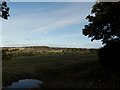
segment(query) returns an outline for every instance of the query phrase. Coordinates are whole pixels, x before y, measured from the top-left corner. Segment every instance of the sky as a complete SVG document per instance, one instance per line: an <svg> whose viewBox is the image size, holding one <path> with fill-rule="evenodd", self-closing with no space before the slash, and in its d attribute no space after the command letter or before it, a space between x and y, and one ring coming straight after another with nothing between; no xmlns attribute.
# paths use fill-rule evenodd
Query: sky
<svg viewBox="0 0 120 90"><path fill-rule="evenodd" d="M16 2L116 2L120 1L120 0L9 0L7 1Z"/></svg>
<svg viewBox="0 0 120 90"><path fill-rule="evenodd" d="M87 37L82 34L82 29L83 29L85 25L89 23L85 18L90 13L92 6L96 3L94 2L9 2L8 5L10 8L10 16L8 20L2 20L2 44L0 44L2 46L8 47L9 46L13 47L15 46L19 47L24 46L42 46L59 47L78 48L99 48L102 46L101 41L95 41L91 42L90 38Z"/></svg>

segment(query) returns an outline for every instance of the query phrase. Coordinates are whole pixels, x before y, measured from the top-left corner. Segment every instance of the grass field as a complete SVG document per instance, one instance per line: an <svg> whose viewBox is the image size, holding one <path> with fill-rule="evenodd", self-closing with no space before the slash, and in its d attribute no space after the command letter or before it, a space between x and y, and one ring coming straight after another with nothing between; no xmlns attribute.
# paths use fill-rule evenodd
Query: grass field
<svg viewBox="0 0 120 90"><path fill-rule="evenodd" d="M93 88L105 88L110 87L115 88L120 86L120 72L119 72L115 70L111 70L102 66L98 61L98 57L97 54L77 54L75 55L66 55L44 56L35 56L17 57L10 59L12 60L7 61L3 61L3 86L6 86L11 84L11 83L21 79L26 79L28 78L42 80L43 82L44 83L37 88Z"/></svg>

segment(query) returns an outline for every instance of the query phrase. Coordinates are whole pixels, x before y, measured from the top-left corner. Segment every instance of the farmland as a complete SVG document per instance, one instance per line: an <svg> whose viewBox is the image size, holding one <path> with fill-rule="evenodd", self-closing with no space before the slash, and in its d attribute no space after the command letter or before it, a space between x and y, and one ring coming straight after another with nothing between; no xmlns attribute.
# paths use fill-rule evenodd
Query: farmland
<svg viewBox="0 0 120 90"><path fill-rule="evenodd" d="M21 51L21 50L7 51L7 54L18 52L21 53L22 51L22 54L15 54L10 60L3 60L3 87L4 87L11 84L12 83L21 79L29 79L27 78L35 79L43 81L43 84L38 86L37 88L108 88L115 88L120 86L119 84L120 78L119 76L120 74L119 72L115 70L111 70L104 67L98 62L98 57L97 52L96 50L80 49L66 49L57 48L56 51L53 47L52 49L47 47L46 52L44 48L44 54L41 50L42 53L36 54L36 51L34 55L32 55L28 54L24 55L24 52L31 52L26 50Z"/></svg>

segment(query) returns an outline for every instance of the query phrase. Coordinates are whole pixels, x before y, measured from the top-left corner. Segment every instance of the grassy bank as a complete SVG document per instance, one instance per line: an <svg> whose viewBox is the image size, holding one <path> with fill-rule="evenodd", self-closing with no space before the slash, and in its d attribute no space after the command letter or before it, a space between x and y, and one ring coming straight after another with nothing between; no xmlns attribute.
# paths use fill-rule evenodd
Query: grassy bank
<svg viewBox="0 0 120 90"><path fill-rule="evenodd" d="M57 55L51 56L53 55L43 56L35 56L17 57L13 58L9 61L3 61L3 86L5 86L11 84L11 83L20 79L24 79L29 78L41 80L43 81L43 84L38 87L41 88L84 88L95 87L99 88L104 87L119 87L120 81L119 83L120 79L119 77L120 73L119 72L114 70L112 71L101 66L101 65L98 61L98 59L97 54L78 54L74 55Z"/></svg>

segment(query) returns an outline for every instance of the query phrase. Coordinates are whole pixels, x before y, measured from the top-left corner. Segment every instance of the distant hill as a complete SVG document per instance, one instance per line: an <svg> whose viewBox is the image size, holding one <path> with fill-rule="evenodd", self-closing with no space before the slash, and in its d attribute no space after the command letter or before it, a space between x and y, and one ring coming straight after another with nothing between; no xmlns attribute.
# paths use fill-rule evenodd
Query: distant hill
<svg viewBox="0 0 120 90"><path fill-rule="evenodd" d="M88 51L93 52L94 51L98 51L98 49L94 49L93 47L93 49L85 48L67 48L55 47L41 46L29 46L25 47L3 47L3 50L6 49L15 51L14 50L30 51L57 51L55 50L60 51Z"/></svg>

